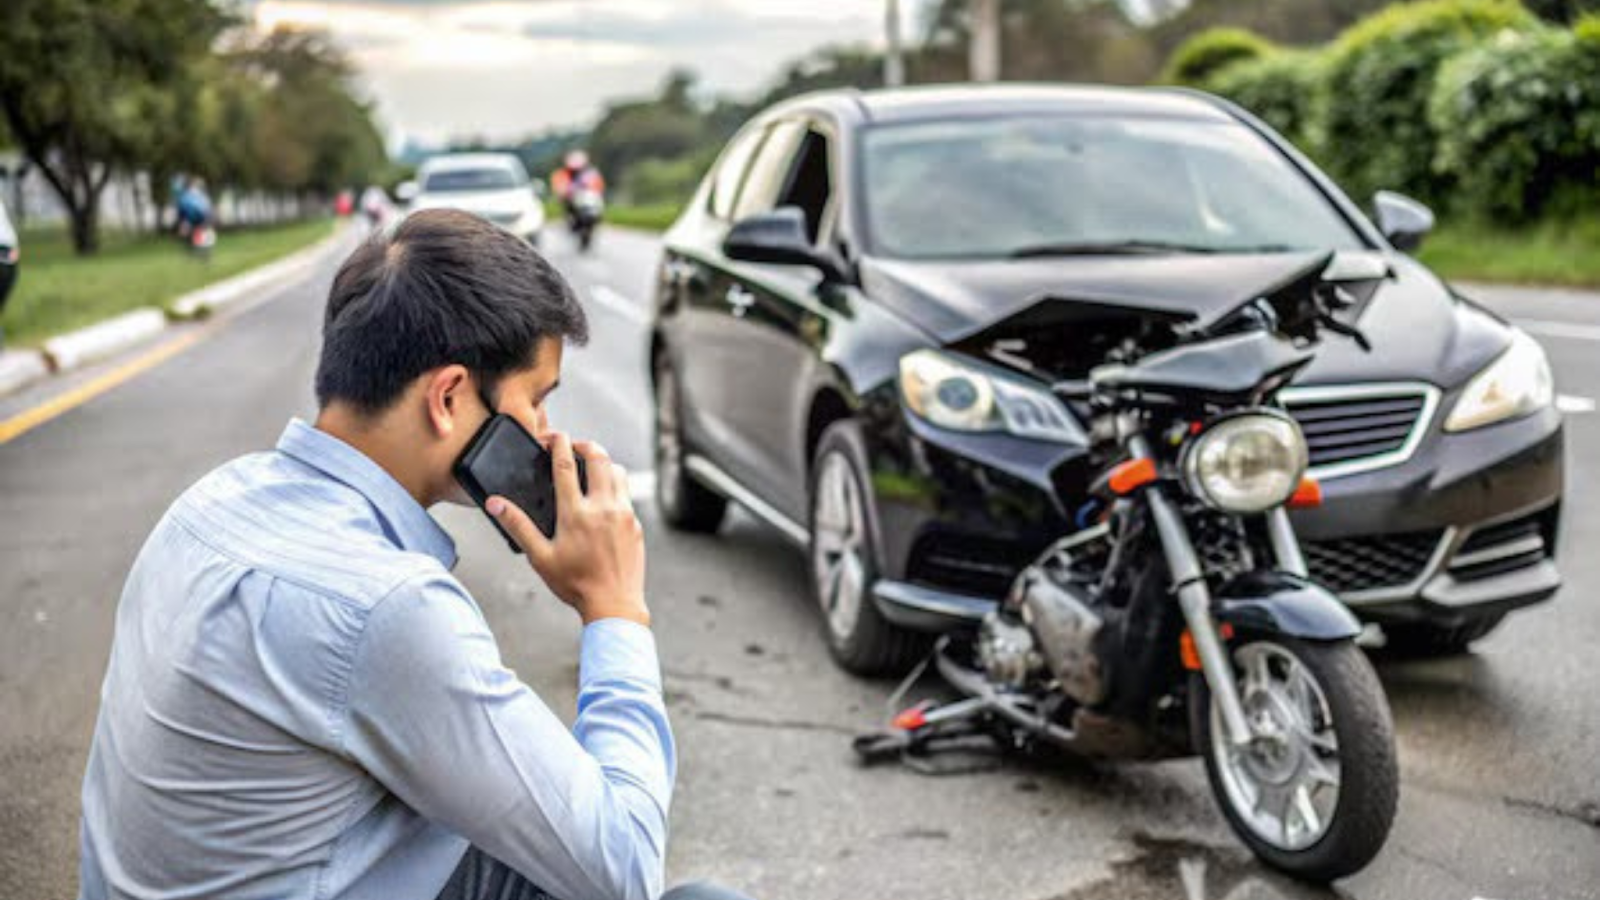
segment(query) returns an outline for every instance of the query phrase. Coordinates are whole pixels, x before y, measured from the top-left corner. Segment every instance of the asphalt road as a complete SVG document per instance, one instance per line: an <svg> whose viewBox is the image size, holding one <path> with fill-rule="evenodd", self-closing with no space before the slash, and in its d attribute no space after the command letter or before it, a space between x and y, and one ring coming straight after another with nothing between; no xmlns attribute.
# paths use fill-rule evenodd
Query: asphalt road
<svg viewBox="0 0 1600 900"><path fill-rule="evenodd" d="M1599 516L1592 514L1600 423L1587 399L1600 393L1600 296L1482 289L1482 299L1529 324L1549 350L1569 409L1569 488L1562 564L1569 583L1554 604L1514 618L1469 658L1381 667L1397 719L1404 781L1399 822L1385 852L1369 869L1327 894L1285 882L1249 860L1217 815L1197 761L1117 766L1000 766L936 778L898 768L861 769L853 761L848 737L881 724L891 685L848 678L830 664L806 595L801 557L753 519L737 514L717 538L667 532L648 501L640 503L650 549L649 584L682 766L672 817L671 878L717 878L768 900L935 898L1342 897L1406 900L1600 898L1600 597ZM284 286L249 311L210 325L203 342L0 448L0 783L0 899L27 900L75 895L78 790L123 574L147 532L174 496L204 472L235 455L270 446L289 416L309 416L319 315L331 268L305 283ZM579 258L561 233L545 246L590 302L594 340L570 356L552 416L567 431L598 439L630 468L648 469L650 409L644 362L645 306L657 248L648 237L604 231L593 255ZM576 672L576 623L472 510L440 511L463 551L458 573L487 610L508 661L547 698L570 715ZM0 402L0 420L73 386L60 383Z"/></svg>

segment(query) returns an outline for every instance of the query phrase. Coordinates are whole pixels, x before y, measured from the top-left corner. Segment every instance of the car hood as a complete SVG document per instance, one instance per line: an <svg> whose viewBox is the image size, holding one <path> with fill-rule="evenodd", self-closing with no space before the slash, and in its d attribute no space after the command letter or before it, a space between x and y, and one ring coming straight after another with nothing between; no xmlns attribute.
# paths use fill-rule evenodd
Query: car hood
<svg viewBox="0 0 1600 900"><path fill-rule="evenodd" d="M1029 328L1094 328L1088 307L1108 308L1203 324L1214 322L1300 271L1319 257L1316 253L1196 254L941 262L865 259L860 268L863 292L946 345L982 339L986 333L1025 315ZM1425 268L1405 256L1371 253L1336 255L1329 275L1387 268L1384 278L1354 277L1362 302L1352 316L1373 346L1367 353L1347 338L1325 333L1316 358L1296 383L1403 380L1422 380L1447 388L1462 382L1504 348L1508 337L1503 322L1461 300Z"/></svg>

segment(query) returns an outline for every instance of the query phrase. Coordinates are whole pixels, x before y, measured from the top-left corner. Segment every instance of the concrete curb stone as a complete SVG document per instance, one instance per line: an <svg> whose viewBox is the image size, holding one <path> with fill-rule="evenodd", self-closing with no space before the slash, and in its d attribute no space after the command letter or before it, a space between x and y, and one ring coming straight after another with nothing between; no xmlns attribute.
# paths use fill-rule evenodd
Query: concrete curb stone
<svg viewBox="0 0 1600 900"><path fill-rule="evenodd" d="M257 294L263 288L307 272L345 246L351 229L341 223L329 237L290 255L181 296L169 304L166 310L154 307L141 308L47 340L40 351L28 350L0 351L0 397L14 393L54 373L69 371L119 353L133 345L149 340L169 327L169 321L199 318Z"/></svg>

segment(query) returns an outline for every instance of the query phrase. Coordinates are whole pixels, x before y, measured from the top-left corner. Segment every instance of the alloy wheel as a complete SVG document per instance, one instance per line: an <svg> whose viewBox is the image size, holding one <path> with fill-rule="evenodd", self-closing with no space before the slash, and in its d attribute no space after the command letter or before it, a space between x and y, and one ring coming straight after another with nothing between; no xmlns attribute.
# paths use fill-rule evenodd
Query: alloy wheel
<svg viewBox="0 0 1600 900"><path fill-rule="evenodd" d="M1242 823L1261 840L1281 850L1298 851L1312 846L1326 834L1335 816L1341 781L1338 741L1326 695L1313 673L1286 649L1264 640L1243 646L1234 653L1241 702L1252 732L1252 741L1240 747L1230 742L1216 702L1211 703L1211 750L1226 798Z"/></svg>
<svg viewBox="0 0 1600 900"><path fill-rule="evenodd" d="M848 460L840 453L830 453L823 458L814 497L812 559L818 597L832 634L839 639L847 638L853 631L860 613L866 586L866 522L861 491Z"/></svg>

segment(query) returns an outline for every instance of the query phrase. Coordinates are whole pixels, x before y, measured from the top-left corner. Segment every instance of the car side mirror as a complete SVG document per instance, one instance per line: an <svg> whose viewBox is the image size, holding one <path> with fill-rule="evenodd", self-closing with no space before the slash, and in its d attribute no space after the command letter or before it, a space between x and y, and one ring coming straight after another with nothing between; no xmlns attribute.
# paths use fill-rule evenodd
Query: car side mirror
<svg viewBox="0 0 1600 900"><path fill-rule="evenodd" d="M420 192L420 187L416 181L408 180L402 182L396 186L394 193L396 198L399 202L408 204L415 200Z"/></svg>
<svg viewBox="0 0 1600 900"><path fill-rule="evenodd" d="M1374 204L1379 227L1385 237L1396 249L1407 253L1414 252L1420 245L1425 235L1431 231L1435 223L1434 213L1423 203L1396 192L1381 190L1374 194Z"/></svg>
<svg viewBox="0 0 1600 900"><path fill-rule="evenodd" d="M753 215L735 222L723 241L722 252L730 259L748 262L811 266L820 270L827 281L842 281L847 279L845 265L836 255L820 251L813 246L807 233L804 214L799 207L786 206L767 212Z"/></svg>

